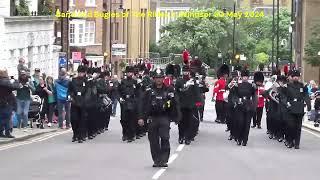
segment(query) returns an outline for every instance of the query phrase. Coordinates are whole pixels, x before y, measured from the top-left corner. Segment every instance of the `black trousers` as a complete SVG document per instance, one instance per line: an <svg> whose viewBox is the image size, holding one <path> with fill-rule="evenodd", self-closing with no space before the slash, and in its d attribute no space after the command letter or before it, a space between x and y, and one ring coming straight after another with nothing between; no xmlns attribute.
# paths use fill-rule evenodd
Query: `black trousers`
<svg viewBox="0 0 320 180"><path fill-rule="evenodd" d="M225 112L226 116L226 121L227 127L230 131L230 135L233 136L234 136L234 117L235 119L234 109L232 105L233 104L226 103L226 114Z"/></svg>
<svg viewBox="0 0 320 180"><path fill-rule="evenodd" d="M197 123L199 123L199 122L196 118L195 114L196 110L188 108L181 108L182 117L181 121L178 126L179 132L179 139L191 140L195 136L197 128Z"/></svg>
<svg viewBox="0 0 320 180"><path fill-rule="evenodd" d="M224 101L219 101L217 100L215 105L217 117L217 119L222 121L223 122L227 121L226 120L226 102Z"/></svg>
<svg viewBox="0 0 320 180"><path fill-rule="evenodd" d="M71 105L70 113L71 115L71 121L73 133L74 138L84 138L86 137L87 129L87 115L88 117L87 111L83 108L73 105Z"/></svg>
<svg viewBox="0 0 320 180"><path fill-rule="evenodd" d="M170 122L168 118L166 117L160 117L154 118L156 117L152 118L151 117L151 121L148 125L148 137L150 144L151 153L154 163L167 163L169 159L170 153L170 144L169 140L170 136L169 132L170 130Z"/></svg>
<svg viewBox="0 0 320 180"><path fill-rule="evenodd" d="M98 124L98 119L100 119L96 116L99 115L98 110L99 109L92 107L94 108L91 108L87 109L87 113L88 115L86 123L87 121L87 130L88 136L89 136L93 135L96 131L96 128Z"/></svg>
<svg viewBox="0 0 320 180"><path fill-rule="evenodd" d="M303 114L288 114L288 135L289 133L288 141L290 142L294 142L295 147L300 145L301 133L302 124Z"/></svg>
<svg viewBox="0 0 320 180"><path fill-rule="evenodd" d="M252 115L253 112L247 111L245 111L241 108L236 108L235 111L235 137L236 139L241 141L247 143L250 129L250 126Z"/></svg>
<svg viewBox="0 0 320 180"><path fill-rule="evenodd" d="M107 129L109 128L110 118L112 111L112 106L109 106L108 110L105 112L104 127L102 128Z"/></svg>
<svg viewBox="0 0 320 180"><path fill-rule="evenodd" d="M136 116L136 112L133 110L127 110L123 109L125 110L121 110L121 121L120 121L122 126L123 132L123 136L129 138L129 139L133 139L135 137L136 133L137 121Z"/></svg>
<svg viewBox="0 0 320 180"><path fill-rule="evenodd" d="M253 126L261 126L261 121L263 113L263 107L257 107L256 110L256 112L253 117Z"/></svg>

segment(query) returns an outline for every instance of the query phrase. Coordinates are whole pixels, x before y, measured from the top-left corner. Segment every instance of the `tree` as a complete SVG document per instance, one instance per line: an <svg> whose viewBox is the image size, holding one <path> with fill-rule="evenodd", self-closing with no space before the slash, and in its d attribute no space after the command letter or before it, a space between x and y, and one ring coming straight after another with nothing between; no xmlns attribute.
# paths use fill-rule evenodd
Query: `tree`
<svg viewBox="0 0 320 180"><path fill-rule="evenodd" d="M320 29L320 23L318 22L313 26L311 36L305 47L305 52L306 56L305 58L306 62L312 66L317 67L319 68L319 79L320 81L320 54L319 56L320 48L320 33L319 35Z"/></svg>
<svg viewBox="0 0 320 180"><path fill-rule="evenodd" d="M53 10L52 5L50 2L50 0L40 0L38 4L38 15L47 16L47 15L51 15L53 14Z"/></svg>
<svg viewBox="0 0 320 180"><path fill-rule="evenodd" d="M19 5L17 7L17 15L20 16L29 16L30 14L28 5L28 1L26 0L20 0L19 3Z"/></svg>

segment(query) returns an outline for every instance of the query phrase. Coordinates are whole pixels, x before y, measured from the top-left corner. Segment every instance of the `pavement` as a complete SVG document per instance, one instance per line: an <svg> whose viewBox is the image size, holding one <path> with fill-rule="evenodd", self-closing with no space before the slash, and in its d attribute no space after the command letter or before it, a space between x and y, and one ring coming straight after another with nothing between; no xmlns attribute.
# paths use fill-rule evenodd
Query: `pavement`
<svg viewBox="0 0 320 180"><path fill-rule="evenodd" d="M72 135L71 130L51 133L32 138L23 142L16 142L0 146L0 160L2 164L0 170L1 179L19 180L23 179L32 180L54 180L58 179L65 180L102 180L106 179L123 180L131 179L148 180L154 179L169 180L194 180L198 179L205 180L219 179L228 180L241 179L250 180L282 180L286 179L295 180L305 179L312 180L319 180L317 172L319 164L320 140L320 134L306 129L302 130L302 142L299 150L286 148L284 144L268 138L266 133L265 124L262 125L263 129L251 129L248 143L246 147L236 145L235 141L227 141L228 135L225 131L226 125L213 123L216 117L214 107L214 103L210 102L211 97L208 95L203 122L200 126L200 132L195 141L189 146L177 144L178 130L176 125L171 124L171 154L169 162L169 168L152 168L153 163L150 154L149 143L146 137L129 144L121 141L121 128L118 115L111 118L110 131L104 133L91 140L82 144L70 142Z"/></svg>
<svg viewBox="0 0 320 180"><path fill-rule="evenodd" d="M6 144L18 141L22 141L38 136L48 133L52 133L57 131L56 127L55 129L52 128L48 129L30 128L24 128L20 129L14 128L12 134L13 136L14 134L15 138L1 138L0 136L0 145L2 144Z"/></svg>

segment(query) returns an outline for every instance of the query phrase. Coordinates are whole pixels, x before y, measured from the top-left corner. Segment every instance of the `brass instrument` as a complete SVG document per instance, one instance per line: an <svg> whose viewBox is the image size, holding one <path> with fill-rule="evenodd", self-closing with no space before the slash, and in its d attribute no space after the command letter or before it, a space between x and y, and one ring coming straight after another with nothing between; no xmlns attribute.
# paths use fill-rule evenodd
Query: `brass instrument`
<svg viewBox="0 0 320 180"><path fill-rule="evenodd" d="M278 104L279 104L279 100L278 95L279 94L277 88L281 86L276 82L275 81L271 88L269 92L269 96L271 100L272 100Z"/></svg>

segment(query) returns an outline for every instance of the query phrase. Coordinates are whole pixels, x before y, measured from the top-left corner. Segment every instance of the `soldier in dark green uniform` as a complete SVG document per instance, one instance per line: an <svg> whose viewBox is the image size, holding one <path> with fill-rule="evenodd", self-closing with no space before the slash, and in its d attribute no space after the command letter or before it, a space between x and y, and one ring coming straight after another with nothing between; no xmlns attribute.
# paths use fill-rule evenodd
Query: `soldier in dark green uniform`
<svg viewBox="0 0 320 180"><path fill-rule="evenodd" d="M311 109L311 104L310 99L307 92L307 88L304 85L304 84L299 81L300 77L300 73L297 69L292 72L292 82L288 83L287 90L287 98L288 112L289 110L288 116L289 134L287 147L290 148L295 147L295 149L299 149L300 147L301 130L302 126L302 122L304 114L304 101L307 105L307 110L310 111Z"/></svg>

